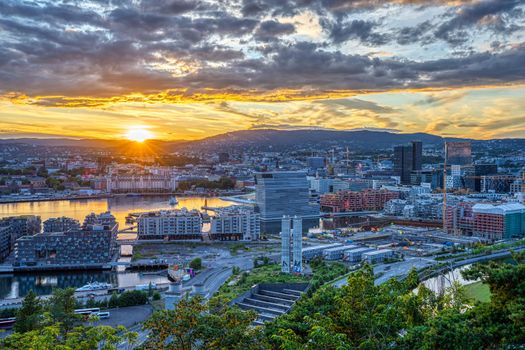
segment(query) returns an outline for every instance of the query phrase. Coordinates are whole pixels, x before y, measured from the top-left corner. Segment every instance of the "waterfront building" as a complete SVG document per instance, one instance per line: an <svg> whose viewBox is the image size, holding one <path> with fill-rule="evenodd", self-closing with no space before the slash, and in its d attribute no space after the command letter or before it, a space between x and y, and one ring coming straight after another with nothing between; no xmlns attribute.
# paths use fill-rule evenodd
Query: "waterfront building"
<svg viewBox="0 0 525 350"><path fill-rule="evenodd" d="M173 240L196 239L202 239L202 218L200 212L196 210L189 210L182 208L183 209L167 210L150 212L141 214L138 218L138 239L156 239Z"/></svg>
<svg viewBox="0 0 525 350"><path fill-rule="evenodd" d="M91 213L86 216L83 223L82 228L87 229L88 229L92 226L98 225L101 226L107 226L112 227L116 225L117 224L116 219L111 213L112 212L107 211L99 214Z"/></svg>
<svg viewBox="0 0 525 350"><path fill-rule="evenodd" d="M87 229L65 232L41 233L31 236L25 236L17 239L14 250L15 266L22 267L30 267L36 269L69 269L102 268L108 263L118 257L118 251L116 241L118 229L118 224L111 226L93 225Z"/></svg>
<svg viewBox="0 0 525 350"><path fill-rule="evenodd" d="M261 216L261 221L277 221L281 219L283 215L292 216L296 216L304 218L314 218L319 216L319 206L314 203L310 203L309 184L305 172L288 171L284 172L277 172L255 173L256 200L257 208Z"/></svg>
<svg viewBox="0 0 525 350"><path fill-rule="evenodd" d="M17 239L23 236L38 234L41 230L41 220L39 216L29 215L25 215L23 216L18 216L8 217L0 219L0 262L5 260L10 255L14 248Z"/></svg>
<svg viewBox="0 0 525 350"><path fill-rule="evenodd" d="M320 199L320 204L323 211L338 212L372 211L383 210L385 203L390 200L399 198L399 192L384 190L376 190L368 189L360 192L348 191L340 191L336 193L323 195Z"/></svg>
<svg viewBox="0 0 525 350"><path fill-rule="evenodd" d="M292 219L288 216L283 216L281 223L281 271L284 273L302 273L303 268L302 265L302 219L294 216L292 229Z"/></svg>
<svg viewBox="0 0 525 350"><path fill-rule="evenodd" d="M464 142L445 142L445 146L446 162L449 165L470 165L472 162L471 141L466 141Z"/></svg>
<svg viewBox="0 0 525 350"><path fill-rule="evenodd" d="M80 224L78 220L72 218L66 217L60 217L58 218L51 218L44 221L43 226L43 233L58 232L66 232L74 230L80 230Z"/></svg>
<svg viewBox="0 0 525 350"><path fill-rule="evenodd" d="M215 213L215 216L211 217L211 221L210 238L216 240L258 240L260 236L260 215L254 211L253 207L241 206L228 206L230 207L218 208Z"/></svg>
<svg viewBox="0 0 525 350"><path fill-rule="evenodd" d="M117 193L157 193L174 192L177 187L176 177L172 174L158 174L130 175L126 175L110 174L106 179L106 187L108 192Z"/></svg>
<svg viewBox="0 0 525 350"><path fill-rule="evenodd" d="M11 228L8 226L0 226L0 262L2 262L10 255L11 251Z"/></svg>

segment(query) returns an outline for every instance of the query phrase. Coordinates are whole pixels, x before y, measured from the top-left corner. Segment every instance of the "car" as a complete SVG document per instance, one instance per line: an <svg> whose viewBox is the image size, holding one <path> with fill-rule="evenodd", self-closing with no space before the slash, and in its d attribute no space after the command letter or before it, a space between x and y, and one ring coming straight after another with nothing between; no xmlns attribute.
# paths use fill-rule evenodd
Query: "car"
<svg viewBox="0 0 525 350"><path fill-rule="evenodd" d="M110 317L110 312L106 311L100 311L102 312L98 312L94 314L99 317L101 319L109 319Z"/></svg>

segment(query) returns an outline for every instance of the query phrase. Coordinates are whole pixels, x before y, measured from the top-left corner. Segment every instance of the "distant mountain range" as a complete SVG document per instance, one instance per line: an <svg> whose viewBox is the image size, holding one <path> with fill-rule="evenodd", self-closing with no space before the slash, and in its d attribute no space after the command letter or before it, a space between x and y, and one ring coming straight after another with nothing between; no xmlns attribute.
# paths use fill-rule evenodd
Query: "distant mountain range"
<svg viewBox="0 0 525 350"><path fill-rule="evenodd" d="M336 146L347 146L353 149L382 149L409 142L417 139L425 144L441 145L445 140L452 141L471 140L478 143L494 142L500 144L508 144L514 146L525 146L525 139L507 139L483 141L478 141L471 139L447 138L425 133L395 133L383 131L362 130L348 131L322 130L287 130L259 129L257 130L246 130L230 132L194 141L167 141L151 140L146 142L148 147L157 151L171 152L183 150L206 151L226 151L235 149L254 150L280 150L315 147L321 149ZM47 146L86 147L123 149L135 143L124 140L72 139L65 138L53 139L23 138L19 139L6 139L0 140L0 144L13 144L18 143Z"/></svg>

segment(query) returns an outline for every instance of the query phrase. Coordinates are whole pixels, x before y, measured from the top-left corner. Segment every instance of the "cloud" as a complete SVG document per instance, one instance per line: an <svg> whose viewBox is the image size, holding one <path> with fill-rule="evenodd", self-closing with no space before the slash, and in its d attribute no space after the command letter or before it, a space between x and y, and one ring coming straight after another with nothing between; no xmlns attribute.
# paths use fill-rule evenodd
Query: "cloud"
<svg viewBox="0 0 525 350"><path fill-rule="evenodd" d="M42 1L37 4L7 0L0 3L0 46L0 94L10 101L45 107L107 107L114 103L173 103L234 101L277 102L348 97L365 92L408 91L520 83L525 79L525 45L518 40L511 44L502 37L496 51L470 49L460 55L442 56L411 54L412 49L396 50L393 44L407 46L420 42L429 43L440 38L453 44L445 35L468 31L467 37L475 32L474 27L486 27L505 31L521 25L522 7L519 1L401 1L286 0L212 1L165 0L151 1ZM432 17L420 23L403 22L403 27L389 26L388 17L394 11L422 13L432 6ZM306 14L313 20L323 25L325 38L312 38L297 32L298 25L292 20ZM351 46L353 40L393 53L387 57L374 57ZM379 113L394 113L356 100L344 103ZM388 15L377 16L372 9L379 9ZM429 100L426 104L438 104Z"/></svg>

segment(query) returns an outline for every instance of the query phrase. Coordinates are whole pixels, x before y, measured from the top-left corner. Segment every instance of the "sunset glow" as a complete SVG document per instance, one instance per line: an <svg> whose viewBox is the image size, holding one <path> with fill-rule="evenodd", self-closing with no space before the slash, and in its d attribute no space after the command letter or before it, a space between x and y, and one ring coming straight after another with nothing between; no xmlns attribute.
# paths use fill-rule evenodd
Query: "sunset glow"
<svg viewBox="0 0 525 350"><path fill-rule="evenodd" d="M134 127L136 128L131 128L126 134L126 138L132 141L139 142L143 142L147 140L152 138L153 136L149 131L141 127Z"/></svg>

